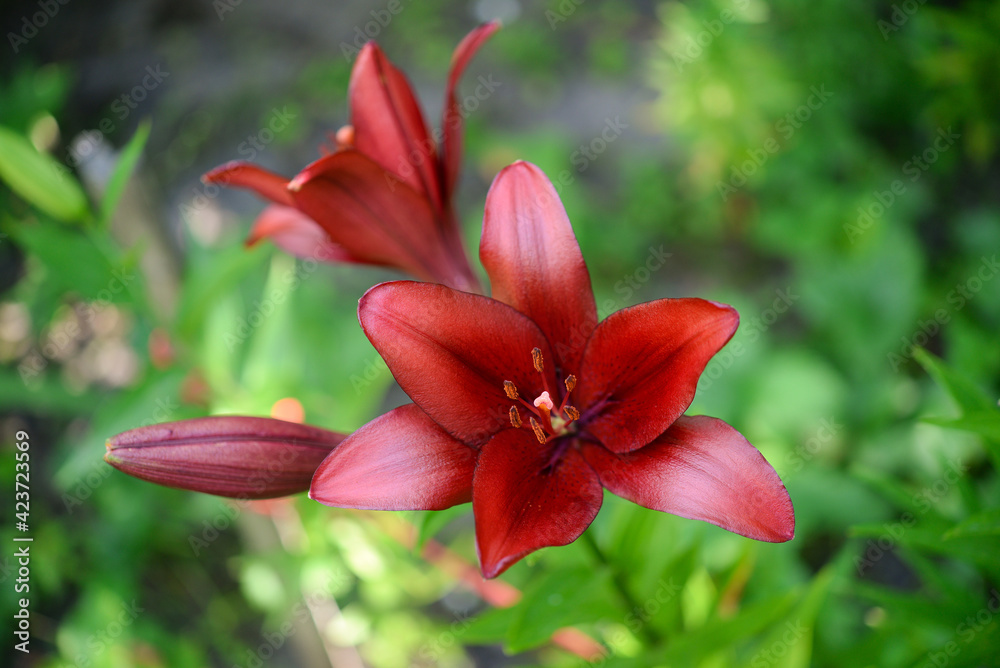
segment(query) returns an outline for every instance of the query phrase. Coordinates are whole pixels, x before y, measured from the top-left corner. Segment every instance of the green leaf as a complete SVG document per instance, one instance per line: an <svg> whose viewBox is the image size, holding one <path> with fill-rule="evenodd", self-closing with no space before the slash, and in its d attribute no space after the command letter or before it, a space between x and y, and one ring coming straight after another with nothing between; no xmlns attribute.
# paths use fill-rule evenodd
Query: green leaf
<svg viewBox="0 0 1000 668"><path fill-rule="evenodd" d="M516 607L517 614L508 630L506 648L512 652L521 652L545 643L560 628L577 624L593 622L610 617L619 618L620 611L608 603L615 600L610 584L610 578L606 570L596 572L591 567L579 567L571 570L548 574L548 576L535 579L534 584L524 592L524 598Z"/></svg>
<svg viewBox="0 0 1000 668"><path fill-rule="evenodd" d="M922 418L923 422L943 427L968 431L990 439L1000 441L1000 410L967 412L960 418L953 419L949 418Z"/></svg>
<svg viewBox="0 0 1000 668"><path fill-rule="evenodd" d="M98 221L99 226L103 228L107 225L119 202L130 177L141 155L149 136L152 124L147 120L141 123L133 136L121 152L118 161L106 186L100 205Z"/></svg>
<svg viewBox="0 0 1000 668"><path fill-rule="evenodd" d="M68 170L49 155L37 151L27 139L5 127L0 126L0 177L20 196L49 215L64 221L79 221L88 215L88 206L86 196L76 180L70 175Z"/></svg>
<svg viewBox="0 0 1000 668"><path fill-rule="evenodd" d="M440 511L425 511L418 525L418 535L414 550L418 553L422 550L426 542L457 518L468 513L471 508L470 504L462 504Z"/></svg>
<svg viewBox="0 0 1000 668"><path fill-rule="evenodd" d="M920 348L914 348L914 357L935 380L938 384L942 386L961 408L963 412L977 412L994 409L995 405L988 395L977 386L971 379L949 367L940 359Z"/></svg>
<svg viewBox="0 0 1000 668"><path fill-rule="evenodd" d="M967 518L945 533L943 538L950 539L962 537L989 536L1000 536L1000 508L995 508L977 514Z"/></svg>

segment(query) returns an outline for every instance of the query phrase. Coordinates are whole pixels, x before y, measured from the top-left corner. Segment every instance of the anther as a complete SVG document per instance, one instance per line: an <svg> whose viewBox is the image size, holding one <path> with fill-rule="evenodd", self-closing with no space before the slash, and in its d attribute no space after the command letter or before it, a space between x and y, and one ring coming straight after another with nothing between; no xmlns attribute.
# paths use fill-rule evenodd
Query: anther
<svg viewBox="0 0 1000 668"><path fill-rule="evenodd" d="M504 390L508 398L512 400L517 400L519 397L518 391L515 385L510 381L504 380Z"/></svg>
<svg viewBox="0 0 1000 668"><path fill-rule="evenodd" d="M511 424L514 428L519 428L523 425L520 415L515 406L511 406L509 412L509 416Z"/></svg>
<svg viewBox="0 0 1000 668"><path fill-rule="evenodd" d="M539 347L534 347L531 352L534 367L537 372L542 373L543 371L543 359L542 352Z"/></svg>
<svg viewBox="0 0 1000 668"><path fill-rule="evenodd" d="M578 420L580 418L580 414L579 410L572 406L568 405L564 408L565 415L572 421Z"/></svg>
<svg viewBox="0 0 1000 668"><path fill-rule="evenodd" d="M565 385L568 392L572 392L576 386L577 380L576 375L569 375L565 380Z"/></svg>
<svg viewBox="0 0 1000 668"><path fill-rule="evenodd" d="M547 436L544 430L540 424L536 421L534 417L529 418L531 427L538 441L542 444L546 443Z"/></svg>

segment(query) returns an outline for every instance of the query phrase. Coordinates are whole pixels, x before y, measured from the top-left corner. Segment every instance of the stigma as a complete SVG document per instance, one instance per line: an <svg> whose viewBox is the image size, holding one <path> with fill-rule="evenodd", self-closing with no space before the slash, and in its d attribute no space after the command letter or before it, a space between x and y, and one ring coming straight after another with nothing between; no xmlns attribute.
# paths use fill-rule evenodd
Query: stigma
<svg viewBox="0 0 1000 668"><path fill-rule="evenodd" d="M558 407L552 395L553 391L559 395L557 388L544 389L531 403L522 398L515 384L507 379L503 382L504 393L509 400L518 402L532 414L528 419L528 424L539 442L545 444L553 439L575 431L575 426L570 425L580 418L580 411L568 403L569 396L577 384L576 376L570 375L565 378L564 383L566 390ZM541 377L543 387L548 387L548 382L544 373L544 359L541 349L536 347L531 350L532 363L535 370ZM509 410L510 425L515 428L521 428L525 426L516 405L512 405Z"/></svg>

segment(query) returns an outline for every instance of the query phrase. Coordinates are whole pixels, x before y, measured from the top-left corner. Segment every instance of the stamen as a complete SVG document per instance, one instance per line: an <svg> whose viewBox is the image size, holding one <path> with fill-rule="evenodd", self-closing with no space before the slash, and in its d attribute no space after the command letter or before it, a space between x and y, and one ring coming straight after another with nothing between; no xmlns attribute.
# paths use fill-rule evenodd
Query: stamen
<svg viewBox="0 0 1000 668"><path fill-rule="evenodd" d="M579 410L574 407L570 405L566 405L564 409L565 414L566 414L570 421L574 421L580 419L580 414Z"/></svg>
<svg viewBox="0 0 1000 668"><path fill-rule="evenodd" d="M529 420L532 429L537 439L541 444L545 444L547 440L547 436L544 430L540 424L535 420L532 416Z"/></svg>
<svg viewBox="0 0 1000 668"><path fill-rule="evenodd" d="M568 392L572 392L575 388L577 381L576 375L569 375L565 380L565 385Z"/></svg>
<svg viewBox="0 0 1000 668"><path fill-rule="evenodd" d="M537 372L542 373L544 368L543 365L543 357L540 348L536 347L531 350L534 367Z"/></svg>
<svg viewBox="0 0 1000 668"><path fill-rule="evenodd" d="M523 425L520 415L515 406L511 406L509 412L509 416L511 424L514 428L519 428Z"/></svg>
<svg viewBox="0 0 1000 668"><path fill-rule="evenodd" d="M507 397L512 400L517 400L519 397L518 391L515 385L510 381L504 380L504 389Z"/></svg>
<svg viewBox="0 0 1000 668"><path fill-rule="evenodd" d="M552 411L554 408L554 403L547 391L543 391L540 396L535 399L533 403L535 407L543 408L548 411Z"/></svg>

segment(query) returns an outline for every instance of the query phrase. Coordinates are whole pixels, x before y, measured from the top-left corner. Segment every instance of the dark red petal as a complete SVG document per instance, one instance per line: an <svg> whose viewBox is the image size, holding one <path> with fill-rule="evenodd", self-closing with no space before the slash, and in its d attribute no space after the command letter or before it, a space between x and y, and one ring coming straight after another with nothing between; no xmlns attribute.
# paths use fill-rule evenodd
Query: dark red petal
<svg viewBox="0 0 1000 668"><path fill-rule="evenodd" d="M349 92L352 124L355 132L354 146L384 168L427 197L437 211L441 210L442 203L435 146L411 87L405 76L389 60L374 42L369 42L361 49L352 71Z"/></svg>
<svg viewBox="0 0 1000 668"><path fill-rule="evenodd" d="M264 198L278 204L293 206L293 202L290 194L287 190L287 179L251 163L234 161L213 169L202 177L203 182L217 184L226 186L246 188L252 190Z"/></svg>
<svg viewBox="0 0 1000 668"><path fill-rule="evenodd" d="M476 451L451 437L414 404L408 404L395 409L370 422L349 436L317 469L310 490L310 498L329 506L377 510L439 510L472 500L472 482L476 458Z"/></svg>
<svg viewBox="0 0 1000 668"><path fill-rule="evenodd" d="M791 500L778 475L759 452L737 431L723 421L705 416L682 416L660 437L648 445L627 454L617 455L597 445L587 443L583 454L597 472L604 487L616 494L642 506L692 519L703 520L747 537L767 542L785 542L794 536L794 515Z"/></svg>
<svg viewBox="0 0 1000 668"><path fill-rule="evenodd" d="M359 319L366 334L386 362L400 386L426 413L452 435L465 443L478 446L509 424L509 408L513 403L504 395L504 380L512 381L529 402L543 391L541 378L532 365L531 349L538 346L546 359L550 359L549 347L541 331L525 316L495 300L431 284L408 282L391 282L375 286L364 295L359 304ZM554 373L548 364L547 383L554 389Z"/></svg>
<svg viewBox="0 0 1000 668"><path fill-rule="evenodd" d="M501 26L500 21L492 21L476 28L463 39L453 52L447 84L444 112L442 122L443 141L441 166L443 171L444 195L446 201L454 190L460 170L462 147L463 117L461 108L456 97L456 88L465 68L480 48Z"/></svg>
<svg viewBox="0 0 1000 668"><path fill-rule="evenodd" d="M473 280L464 255L457 257L446 249L433 211L425 198L360 152L353 150L343 150L320 159L305 168L289 185L297 208L319 223L333 241L360 261L400 268L418 278L464 288Z"/></svg>
<svg viewBox="0 0 1000 668"><path fill-rule="evenodd" d="M584 352L575 399L583 414L582 420L588 432L613 452L627 452L647 444L666 430L689 406L694 396L699 377L708 361L727 343L738 327L739 316L733 307L700 299L662 299L627 308L611 315L597 327Z"/></svg>
<svg viewBox="0 0 1000 668"><path fill-rule="evenodd" d="M545 333L553 347L564 374L577 373L580 355L597 322L597 313L588 270L559 197L544 173L533 164L517 162L500 171L487 196L480 251L480 258L491 279L493 297L510 305L533 319Z"/></svg>
<svg viewBox="0 0 1000 668"><path fill-rule="evenodd" d="M481 449L473 483L473 505L477 546L483 576L494 578L529 553L544 547L567 545L580 536L598 514L602 501L602 488L597 476L577 450L569 447L551 468L552 447L540 446L532 432L526 429L508 429L498 434Z"/></svg>
<svg viewBox="0 0 1000 668"><path fill-rule="evenodd" d="M166 486L230 497L257 499L279 497L307 490L316 467L347 436L315 427L259 417L217 416L142 427L120 434L108 440L105 460L114 467L132 476Z"/></svg>
<svg viewBox="0 0 1000 668"><path fill-rule="evenodd" d="M333 243L323 229L313 220L293 207L274 204L266 208L258 217L245 243L249 247L264 239L268 239L283 250L296 257L312 259L329 262L354 262L358 261L341 247Z"/></svg>

